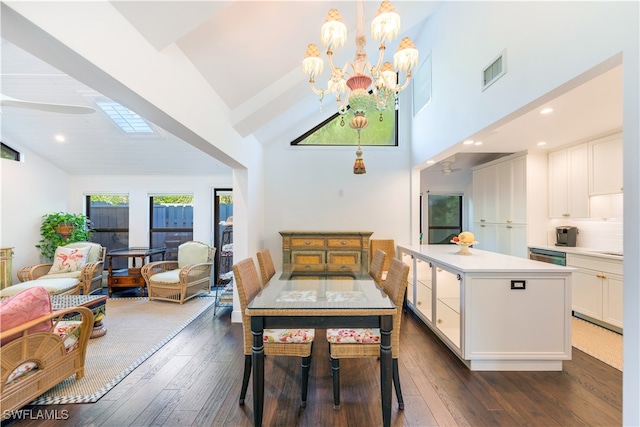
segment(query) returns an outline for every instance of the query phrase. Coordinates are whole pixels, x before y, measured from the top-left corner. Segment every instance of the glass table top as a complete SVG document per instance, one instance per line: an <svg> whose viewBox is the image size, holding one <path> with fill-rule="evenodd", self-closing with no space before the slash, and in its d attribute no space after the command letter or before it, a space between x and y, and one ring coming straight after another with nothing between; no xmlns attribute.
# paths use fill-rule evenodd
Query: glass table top
<svg viewBox="0 0 640 427"><path fill-rule="evenodd" d="M116 249L107 252L107 256L146 256L158 254L166 252L166 247L149 248L147 247L132 247L128 248Z"/></svg>
<svg viewBox="0 0 640 427"><path fill-rule="evenodd" d="M306 310L344 310L391 309L396 308L394 304L383 290L376 285L373 279L343 279L329 276L317 278L282 275L277 273L274 276L248 306L248 311L255 310L281 310L285 309Z"/></svg>

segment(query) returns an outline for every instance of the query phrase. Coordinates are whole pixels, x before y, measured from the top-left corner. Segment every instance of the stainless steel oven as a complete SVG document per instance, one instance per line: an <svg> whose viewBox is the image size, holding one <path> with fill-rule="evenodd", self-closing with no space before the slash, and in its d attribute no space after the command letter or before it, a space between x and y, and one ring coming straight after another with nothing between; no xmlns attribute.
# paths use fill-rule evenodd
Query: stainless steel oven
<svg viewBox="0 0 640 427"><path fill-rule="evenodd" d="M533 260L559 265L566 266L566 254L563 252L545 249L539 248L529 248L529 258Z"/></svg>

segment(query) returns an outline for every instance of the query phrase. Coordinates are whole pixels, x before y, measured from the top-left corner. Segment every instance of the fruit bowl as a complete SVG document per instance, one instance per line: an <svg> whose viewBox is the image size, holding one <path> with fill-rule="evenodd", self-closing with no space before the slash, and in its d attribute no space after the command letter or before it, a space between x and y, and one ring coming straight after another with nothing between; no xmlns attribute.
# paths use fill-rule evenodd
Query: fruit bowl
<svg viewBox="0 0 640 427"><path fill-rule="evenodd" d="M459 246L460 249L456 253L456 254L463 255L471 255L471 253L469 250L469 246L480 243L477 241L475 241L471 243L465 243L458 241L451 240L451 243L454 243Z"/></svg>

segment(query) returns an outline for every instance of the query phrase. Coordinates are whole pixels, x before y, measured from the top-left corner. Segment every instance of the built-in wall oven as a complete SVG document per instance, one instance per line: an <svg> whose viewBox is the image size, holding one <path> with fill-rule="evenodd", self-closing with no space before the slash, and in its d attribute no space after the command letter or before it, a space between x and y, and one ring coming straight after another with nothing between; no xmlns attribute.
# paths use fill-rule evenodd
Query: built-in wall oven
<svg viewBox="0 0 640 427"><path fill-rule="evenodd" d="M533 260L559 265L566 266L566 254L563 252L545 249L539 248L529 248L529 258Z"/></svg>

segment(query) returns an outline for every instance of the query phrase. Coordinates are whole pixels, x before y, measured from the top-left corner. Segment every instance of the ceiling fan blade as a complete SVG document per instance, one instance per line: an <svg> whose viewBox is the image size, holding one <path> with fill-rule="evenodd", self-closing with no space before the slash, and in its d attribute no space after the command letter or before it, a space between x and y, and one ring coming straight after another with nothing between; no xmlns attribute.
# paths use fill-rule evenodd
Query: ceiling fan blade
<svg viewBox="0 0 640 427"><path fill-rule="evenodd" d="M0 98L0 106L7 107L11 107L29 109L41 111L68 114L88 114L95 113L96 109L91 107L78 105L66 104L60 104L37 102L22 100L3 95Z"/></svg>

